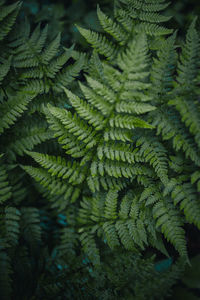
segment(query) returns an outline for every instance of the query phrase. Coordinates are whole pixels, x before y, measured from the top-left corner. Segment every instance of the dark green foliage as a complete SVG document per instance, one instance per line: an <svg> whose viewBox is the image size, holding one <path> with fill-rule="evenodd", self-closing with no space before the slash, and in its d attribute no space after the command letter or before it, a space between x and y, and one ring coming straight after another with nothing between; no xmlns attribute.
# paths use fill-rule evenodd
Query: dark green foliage
<svg viewBox="0 0 200 300"><path fill-rule="evenodd" d="M0 194L0 286L2 299L150 299L164 299L172 294L172 289L182 275L190 259L186 235L189 223L200 229L200 206L199 202L200 182L200 149L199 64L200 42L195 18L188 29L185 41L178 45L176 33L162 25L170 19L163 13L169 4L164 1L116 0L113 17L107 16L98 5L97 14L101 27L101 33L78 27L81 33L94 49L91 56L74 50L74 46L67 48L61 46L61 35L56 28L49 33L48 25L40 24L33 26L27 21L17 17L21 3L9 5L0 0ZM37 20L45 21L42 10L37 16ZM65 12L55 21L62 26L59 22Z"/></svg>

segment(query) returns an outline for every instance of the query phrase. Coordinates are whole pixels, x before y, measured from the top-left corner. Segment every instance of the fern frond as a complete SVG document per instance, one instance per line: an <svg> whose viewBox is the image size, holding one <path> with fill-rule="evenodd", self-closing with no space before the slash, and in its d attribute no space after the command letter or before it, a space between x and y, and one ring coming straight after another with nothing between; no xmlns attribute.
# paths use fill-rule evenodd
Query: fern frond
<svg viewBox="0 0 200 300"><path fill-rule="evenodd" d="M187 222L195 224L199 229L200 225L199 217L200 211L200 206L197 195L196 190L190 182L184 182L182 179L178 180L174 178L168 183L170 184L166 186L165 193L166 194L170 193L175 205L179 204L180 205L180 209L184 212Z"/></svg>
<svg viewBox="0 0 200 300"><path fill-rule="evenodd" d="M141 23L137 25L136 25L135 29L136 33L145 33L150 36L154 36L159 37L164 35L168 35L172 33L174 31L170 29L166 29L165 27L161 26L160 26L156 24Z"/></svg>
<svg viewBox="0 0 200 300"><path fill-rule="evenodd" d="M104 30L116 39L116 41L118 41L120 45L124 45L126 42L128 35L119 24L118 25L115 21L108 17L101 11L99 5L97 8L97 12L98 18Z"/></svg>
<svg viewBox="0 0 200 300"><path fill-rule="evenodd" d="M148 227L145 221L145 215L142 211L137 199L131 191L130 191L122 198L119 213L117 209L118 205L118 192L115 188L115 190L109 190L105 197L103 194L97 194L94 198L90 199L85 199L81 204L82 207L79 212L78 222L80 222L80 227L82 223L88 226L86 227L81 227L80 232L84 230L90 230L94 233L97 229L97 234L101 236L106 238L106 243L113 249L120 246L120 241L126 249L135 251L138 246L142 249L144 249L144 245L148 245L147 233L150 228L150 234L152 234L152 227L151 230L148 223ZM155 231L153 234L155 235Z"/></svg>
<svg viewBox="0 0 200 300"><path fill-rule="evenodd" d="M21 211L21 225L23 233L23 235L25 239L29 244L30 246L34 248L38 248L38 247L41 242L41 233L40 220L39 211L37 208L31 207L22 207L20 211Z"/></svg>
<svg viewBox="0 0 200 300"><path fill-rule="evenodd" d="M167 176L168 170L168 161L166 153L167 151L161 143L160 143L156 140L150 137L142 137L137 140L136 144L139 148L139 153L144 157L145 161L150 163L150 165L152 165L161 181L165 184L168 182L168 174Z"/></svg>
<svg viewBox="0 0 200 300"><path fill-rule="evenodd" d="M191 182L192 184L197 183L197 189L199 193L200 189L200 172L198 171L197 171L193 173L191 177Z"/></svg>
<svg viewBox="0 0 200 300"><path fill-rule="evenodd" d="M112 128L116 128L129 129L133 129L136 127L147 128L152 129L153 127L153 126L142 120L136 117L122 114L119 114L112 118L111 117L109 122L111 127Z"/></svg>
<svg viewBox="0 0 200 300"><path fill-rule="evenodd" d="M72 113L68 111L68 112L63 110L59 108L52 107L48 104L48 108L51 113L52 114L62 122L65 128L68 132L73 134L78 140L83 142L84 143L85 143L86 148L89 149L93 147L97 144L98 139L96 130L93 131L92 127L88 125L85 121L81 120L78 114L76 114L72 115Z"/></svg>
<svg viewBox="0 0 200 300"><path fill-rule="evenodd" d="M148 1L135 0L120 0L122 3L129 4L132 8L137 9L142 11L151 12L158 12L163 10L168 7L170 3L168 2L164 3L162 2L166 2L161 0L157 1L149 1L151 3L148 3Z"/></svg>
<svg viewBox="0 0 200 300"><path fill-rule="evenodd" d="M7 147L9 147L9 152L13 152L13 156L17 154L22 156L26 150L32 151L31 150L37 145L52 138L52 133L48 130L44 124L42 124L38 126L33 126L30 128L24 128L24 130L20 130L18 133L15 127L15 139L10 143L8 143Z"/></svg>
<svg viewBox="0 0 200 300"><path fill-rule="evenodd" d="M54 81L55 83L52 88L56 91L62 92L62 88L61 86L67 87L68 85L74 81L75 77L77 77L79 74L84 65L84 56L80 56L80 58L72 65L70 65L65 68L55 76L55 80Z"/></svg>
<svg viewBox="0 0 200 300"><path fill-rule="evenodd" d="M106 34L110 35L113 38L109 40L106 35L82 28L78 26L77 27L80 32L83 36L92 46L99 53L105 56L109 60L115 59L117 53L123 52L129 41L132 37L133 32L141 34L141 32L154 37L158 37L172 33L172 30L168 29L158 24L166 22L172 17L165 16L160 14L160 11L164 10L169 4L160 2L155 4L153 3L143 3L142 1L132 0L129 1L118 1L123 3L123 5L115 6L114 20L106 16L100 9L98 5L97 9L97 13L100 23L104 30Z"/></svg>
<svg viewBox="0 0 200 300"><path fill-rule="evenodd" d="M83 85L80 81L79 83L80 87L86 98L89 103L100 111L104 116L109 115L109 111L110 113L112 108L110 105L108 101L102 97L100 97L104 95L98 95L94 90L90 88L85 85Z"/></svg>
<svg viewBox="0 0 200 300"><path fill-rule="evenodd" d="M67 89L63 88L71 105L70 111L68 111L48 105L44 111L51 128L55 132L54 137L58 137L58 141L66 151L66 153L75 158L82 158L79 165L86 167L91 171L92 178L88 172L87 182L92 191L99 190L101 184L107 187L107 183L103 183L102 177L106 175L109 178L117 179L121 178L123 182L120 186L124 185L124 179L134 177L137 166L134 170L131 165L133 161L141 161L132 148L126 145L126 141L132 142L132 129L138 127L150 129L154 127L141 118L134 116L131 111L129 113L119 112L117 104L125 102L125 92L135 97L135 102L140 102L142 98L146 96L145 102L150 101L148 94L149 85L146 81L149 73L145 71L149 63L147 51L147 41L145 36L142 35L134 40L129 46L124 53L119 56L118 63L120 71L113 67L104 65L98 65L99 74L104 74L104 82L97 78L94 79L89 76L86 77L89 87L84 84L80 83L81 90L86 99L81 98ZM108 83L112 73L115 73L118 78L121 88L113 90ZM151 105L147 105L147 109L143 109L144 113L152 109ZM139 51L141 45L144 51ZM145 90L145 96L141 96L144 94L143 90ZM75 113L71 112L74 108Z"/></svg>
<svg viewBox="0 0 200 300"><path fill-rule="evenodd" d="M92 235L93 234L90 234L85 232L81 234L80 239L83 249L86 254L90 260L95 266L99 266L100 264L100 259L99 250L97 249L96 244Z"/></svg>
<svg viewBox="0 0 200 300"><path fill-rule="evenodd" d="M80 194L80 189L67 184L59 179L56 179L52 177L50 173L49 173L45 170L41 168L37 168L30 166L21 166L22 170L23 169L34 179L44 188L43 193L51 203L52 208L56 208L60 211L64 210L69 203L69 202L73 203L77 200Z"/></svg>
<svg viewBox="0 0 200 300"><path fill-rule="evenodd" d="M78 236L73 229L69 228L62 228L61 232L60 243L57 248L59 253L59 257L66 257L66 256L70 258L75 255L75 248L77 244L78 240Z"/></svg>
<svg viewBox="0 0 200 300"><path fill-rule="evenodd" d="M175 211L173 204L168 201L163 201L161 200L154 205L152 213L153 213L153 216L156 220L156 226L161 228L162 233L163 233L167 240L171 242L179 253L182 256L187 258L187 253L184 228L183 230L182 226L183 224L182 219L180 215L176 209Z"/></svg>
<svg viewBox="0 0 200 300"><path fill-rule="evenodd" d="M20 2L16 2L16 3L9 5L5 5L4 7L4 3L0 3L0 41L2 41L8 34L11 30L14 24L20 8L22 3Z"/></svg>
<svg viewBox="0 0 200 300"><path fill-rule="evenodd" d="M6 239L9 245L10 246L14 246L17 244L19 239L20 227L19 223L21 215L20 211L14 207L6 207L5 210L4 220L5 224L5 233Z"/></svg>
<svg viewBox="0 0 200 300"><path fill-rule="evenodd" d="M164 95L172 89L173 83L173 74L175 70L177 56L175 50L175 44L174 46L176 34L174 34L171 36L162 43L162 47L159 50L157 54L157 58L154 58L154 62L152 67L151 78L153 85L152 89L157 99L156 100L160 102L162 101L161 95Z"/></svg>
<svg viewBox="0 0 200 300"><path fill-rule="evenodd" d="M0 157L0 202L1 204L8 200L11 196L12 195L11 188L10 184L9 184L7 171L4 164L3 163L1 156Z"/></svg>
<svg viewBox="0 0 200 300"><path fill-rule="evenodd" d="M189 28L187 32L186 39L186 41L182 48L182 53L181 51L180 59L178 65L178 75L177 77L178 85L181 86L181 89L192 90L194 85L194 80L197 74L198 70L198 63L200 47L200 39L197 30L195 29L196 19L195 17Z"/></svg>
<svg viewBox="0 0 200 300"><path fill-rule="evenodd" d="M116 111L120 113L129 113L129 114L133 113L138 114L143 114L152 111L156 109L156 107L150 104L142 103L132 101L128 102L122 102L117 104L116 107Z"/></svg>
<svg viewBox="0 0 200 300"><path fill-rule="evenodd" d="M13 125L16 121L23 113L26 110L29 103L35 96L35 95L32 91L29 95L27 92L20 91L16 96L11 97L8 101L1 104L0 105L0 133L3 133L5 129L9 128L12 124Z"/></svg>
<svg viewBox="0 0 200 300"><path fill-rule="evenodd" d="M43 63L47 64L55 57L59 50L61 37L60 32L56 37L44 50L41 56L41 59Z"/></svg>
<svg viewBox="0 0 200 300"><path fill-rule="evenodd" d="M75 162L70 162L72 161L66 162L66 160L65 159L59 156L59 157L42 154L39 153L26 151L26 153L30 155L33 159L43 167L48 170L49 174L50 172L52 176L55 176L59 178L61 177L64 179L68 179L70 183L74 184L78 184L82 183L85 178L85 174L86 170L85 168L78 168L78 164Z"/></svg>
<svg viewBox="0 0 200 300"><path fill-rule="evenodd" d="M93 109L86 103L77 96L73 94L68 90L64 88L64 90L66 94L70 100L71 105L75 108L76 111L79 115L81 117L85 120L95 128L95 130L101 130L104 126L105 121L103 116L97 111L96 111Z"/></svg>
<svg viewBox="0 0 200 300"><path fill-rule="evenodd" d="M196 142L200 149L200 146L200 120L200 115L199 110L197 104L193 101L191 101L193 97L191 95L189 102L188 99L184 97L177 97L172 100L169 101L169 105L171 105L175 106L177 110L180 114L181 116L181 120L185 123L186 127L188 127L190 132L194 135L195 139Z"/></svg>
<svg viewBox="0 0 200 300"><path fill-rule="evenodd" d="M159 109L160 113L159 113L154 114L152 111L151 114L153 119L153 123L152 124L157 127L157 134L162 134L163 140L168 140L172 138L173 140L173 148L178 152L181 148L182 149L187 159L188 157L198 165L200 164L200 161L196 146L193 140L188 133L184 128L179 115L173 110L169 108L164 108L160 110Z"/></svg>
<svg viewBox="0 0 200 300"><path fill-rule="evenodd" d="M79 26L76 26L79 31L87 41L87 42L91 44L93 48L97 50L97 52L105 56L110 60L112 60L115 56L117 52L117 47L112 43L104 36L93 31L85 29Z"/></svg>
<svg viewBox="0 0 200 300"><path fill-rule="evenodd" d="M73 47L64 51L61 50L60 41L61 38L59 33L50 43L46 42L48 31L48 26L46 26L41 30L39 24L32 33L28 30L24 33L22 29L22 36L16 35L14 41L11 41L10 45L13 49L14 56L13 61L13 66L16 68L21 70L20 79L26 82L28 81L30 87L35 90L34 86L41 86L38 89L38 93L48 93L50 89L56 92L61 92L60 84L67 87L79 73L83 66L84 62L84 57L80 56L73 65L66 65L72 53Z"/></svg>

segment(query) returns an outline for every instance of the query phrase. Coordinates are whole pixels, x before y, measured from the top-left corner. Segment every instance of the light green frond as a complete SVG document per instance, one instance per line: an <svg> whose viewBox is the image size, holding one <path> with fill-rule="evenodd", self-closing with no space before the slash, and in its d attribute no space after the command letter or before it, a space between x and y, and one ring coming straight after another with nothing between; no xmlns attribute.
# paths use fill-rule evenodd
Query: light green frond
<svg viewBox="0 0 200 300"><path fill-rule="evenodd" d="M111 42L103 35L97 33L93 31L86 29L83 28L79 26L76 26L81 34L87 41L87 42L91 44L93 48L97 50L97 52L105 56L110 60L112 60L115 56L117 51L117 47Z"/></svg>
<svg viewBox="0 0 200 300"><path fill-rule="evenodd" d="M38 25L33 32L30 37L26 37L22 36L19 40L19 45L16 47L13 46L15 53L14 62L13 60L13 65L17 68L37 67L39 65L40 61L39 55L41 52L43 48L46 41L48 29L48 25L42 30L40 30L40 25Z"/></svg>
<svg viewBox="0 0 200 300"><path fill-rule="evenodd" d="M140 34L142 35L136 35L136 37L129 42L127 46L128 46L123 52L119 54L118 59L118 64L122 70L126 72L126 71L129 72L128 76L131 77L135 77L132 79L136 80L145 79L148 75L147 66L148 68L149 63L148 46L147 42L147 38L145 34Z"/></svg>
<svg viewBox="0 0 200 300"><path fill-rule="evenodd" d="M107 141L111 140L116 141L131 142L132 140L132 135L130 131L131 130L126 129L116 128L107 128L105 131L104 136L104 140Z"/></svg>
<svg viewBox="0 0 200 300"><path fill-rule="evenodd" d="M173 30L165 28L166 27L160 26L156 24L141 23L137 25L136 24L135 29L136 33L146 33L147 35L154 36L160 36L172 34Z"/></svg>
<svg viewBox="0 0 200 300"><path fill-rule="evenodd" d="M84 169L79 167L79 165L75 162L70 162L72 161L66 162L66 160L65 159L59 156L53 156L42 154L39 153L26 151L26 153L30 155L33 159L43 167L48 170L49 174L50 172L52 176L55 176L59 178L61 177L64 179L68 179L70 183L76 184L80 184L85 178L85 171Z"/></svg>
<svg viewBox="0 0 200 300"><path fill-rule="evenodd" d="M123 114L119 114L112 118L110 118L109 123L112 128L117 127L117 128L130 129L134 129L135 127L146 128L150 129L154 128L153 126L149 124L145 121L136 117Z"/></svg>
<svg viewBox="0 0 200 300"><path fill-rule="evenodd" d="M154 110L157 108L154 106L149 104L136 102L132 101L130 101L124 102L117 103L116 107L116 111L119 113L126 113L133 114L131 113L139 114L143 114Z"/></svg>
<svg viewBox="0 0 200 300"><path fill-rule="evenodd" d="M132 164L136 162L143 161L140 157L141 156L137 155L138 149L134 149L134 151L130 146L130 145L122 143L112 144L114 143L107 143L103 145L99 145L97 149L97 153L98 157L100 160L104 157L114 161L121 161L126 162L130 164Z"/></svg>
<svg viewBox="0 0 200 300"><path fill-rule="evenodd" d="M132 1L128 1L129 6L127 8L127 12L128 10L130 16L134 19L139 19L137 20L144 21L150 23L162 23L166 22L171 19L171 16L169 16L161 15L160 12L161 11L166 8L169 4L170 3L164 4L148 4L141 1L136 1L130 0Z"/></svg>
<svg viewBox="0 0 200 300"><path fill-rule="evenodd" d="M105 80L103 64L100 59L98 54L96 50L93 50L93 52L89 61L89 67L88 72L92 78L98 78L96 79L103 81L101 82L105 82Z"/></svg>
<svg viewBox="0 0 200 300"><path fill-rule="evenodd" d="M93 193L101 191L100 190L101 185L104 190L115 189L121 190L127 186L127 182L125 179L121 178L116 178L111 175L105 174L104 166L103 163L99 163L98 166L98 171L100 175L101 176L95 175L94 177L93 168L93 164L92 162L91 169L91 176L88 176L87 179L87 183L90 189Z"/></svg>
<svg viewBox="0 0 200 300"><path fill-rule="evenodd" d="M94 79L89 76L86 77L86 78L89 85L98 95L103 97L109 104L111 104L115 103L116 99L116 94L111 90L113 89L109 88L100 82Z"/></svg>
<svg viewBox="0 0 200 300"><path fill-rule="evenodd" d="M120 45L124 45L125 44L128 37L128 35L120 25L110 18L105 15L100 9L98 5L97 10L97 14L100 22L104 30L116 39L116 41L118 41Z"/></svg>
<svg viewBox="0 0 200 300"><path fill-rule="evenodd" d="M137 140L136 144L139 148L139 154L140 154L144 157L146 162L149 162L151 166L152 165L155 170L155 171L160 179L164 184L168 182L168 161L166 153L167 151L161 143L160 143L156 140L152 138L144 137L142 137Z"/></svg>
<svg viewBox="0 0 200 300"><path fill-rule="evenodd" d="M60 119L63 124L68 131L68 132L73 134L79 140L83 141L88 149L93 147L96 145L97 141L96 135L96 131L93 130L91 126L88 126L88 125L85 121L81 120L77 114L72 115L72 113L68 111L48 105L48 108L51 113L54 116L59 119Z"/></svg>
<svg viewBox="0 0 200 300"><path fill-rule="evenodd" d="M117 218L117 206L118 198L118 194L116 190L111 190L107 193L105 203L105 210L104 214L105 218L109 219L114 220Z"/></svg>
<svg viewBox="0 0 200 300"><path fill-rule="evenodd" d="M67 87L74 79L78 75L84 64L84 56L79 57L74 64L66 65L72 54L73 46L70 48L63 51L60 44L60 33L51 41L47 43L48 25L41 29L39 24L35 29L31 35L30 30L26 31L22 30L22 36L16 36L15 40L10 45L14 54L13 59L13 65L16 69L20 69L20 80L28 82L27 87L39 93L48 93L51 89L52 91L62 93L61 85ZM24 26L29 26L25 22Z"/></svg>
<svg viewBox="0 0 200 300"><path fill-rule="evenodd" d="M70 101L70 102L75 109L76 111L79 115L81 117L85 120L95 128L95 130L102 130L104 126L105 120L104 122L104 117L97 111L91 108L90 105L87 104L87 102L82 100L77 96L70 91L64 88L64 90Z"/></svg>
<svg viewBox="0 0 200 300"><path fill-rule="evenodd" d="M86 148L84 143L80 143L77 139L73 134L66 131L65 127L62 123L59 118L56 117L47 110L45 108L45 114L50 125L50 128L53 132L53 136L58 139L58 143L62 144L62 148L66 150L65 152L73 157L78 158L76 157L81 157L85 156L88 152Z"/></svg>
<svg viewBox="0 0 200 300"><path fill-rule="evenodd" d="M133 31L134 25L132 20L130 16L129 17L126 11L122 9L118 9L116 12L116 18L119 23L121 23L124 28L129 34Z"/></svg>
<svg viewBox="0 0 200 300"><path fill-rule="evenodd" d="M107 116L110 112L112 108L112 107L108 101L101 96L96 93L96 91L90 88L85 85L83 85L80 81L79 83L80 87L84 95L89 103L100 111L103 115Z"/></svg>

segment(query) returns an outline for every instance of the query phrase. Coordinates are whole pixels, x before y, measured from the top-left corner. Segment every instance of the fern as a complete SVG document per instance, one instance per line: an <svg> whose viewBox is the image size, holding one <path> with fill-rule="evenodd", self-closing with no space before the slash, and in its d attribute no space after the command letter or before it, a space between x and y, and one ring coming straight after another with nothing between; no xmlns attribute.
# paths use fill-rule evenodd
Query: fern
<svg viewBox="0 0 200 300"><path fill-rule="evenodd" d="M154 194L154 202L152 212L148 207L144 209L142 202L147 198L146 206L152 205L145 189L139 203L137 196L131 191L130 191L122 198L119 211L117 211L118 203L118 193L114 190L110 190L106 196L100 194L93 199L84 198L81 207L78 218L80 225L79 231L80 233L84 232L90 235L96 233L104 239L111 249L120 248L120 243L128 250L137 251L137 248L145 249L149 244L157 248L161 251L165 252L164 246L162 244L151 242L155 239L158 238L160 230L163 233L167 240L173 244L182 257L187 258L187 253L182 220L178 210L175 211L172 203L170 203L169 199L162 199L162 194L157 192L157 195ZM151 215L156 221L150 220Z"/></svg>
<svg viewBox="0 0 200 300"><path fill-rule="evenodd" d="M166 187L165 194L171 192L171 195L174 201L175 205L179 204L181 209L183 210L186 217L186 220L190 223L194 223L199 229L199 208L200 210L198 199L196 192L196 189L188 182L184 182L185 180L184 181L185 177L181 180L171 179L171 181Z"/></svg>
<svg viewBox="0 0 200 300"><path fill-rule="evenodd" d="M3 163L2 154L0 157L0 164L1 162L0 169L0 203L2 204L8 200L11 196L12 195L11 188L11 187L8 181L8 176L6 168L4 164Z"/></svg>
<svg viewBox="0 0 200 300"><path fill-rule="evenodd" d="M98 53L103 55L110 60L115 59L118 53L122 51L123 52L132 37L134 33L144 33L150 36L156 37L160 38L160 36L169 34L173 31L158 24L168 21L171 17L161 16L160 11L164 10L168 5L168 3L161 3L164 1L157 1L160 3L143 3L142 1L132 0L127 0L123 1L119 0L115 6L115 15L113 19L105 15L98 6L97 9L97 13L99 21L105 33L112 37L109 40L105 34L99 33L77 26L79 31ZM153 47L153 41L151 41L152 45Z"/></svg>
<svg viewBox="0 0 200 300"><path fill-rule="evenodd" d="M14 24L18 13L21 5L21 2L17 2L11 5L4 5L5 3L5 1L1 1L0 4L1 11L0 18L1 25L0 36L0 41L2 41L8 34L11 30Z"/></svg>
<svg viewBox="0 0 200 300"><path fill-rule="evenodd" d="M43 104L51 98L53 104L63 107L65 103L64 94L60 84L66 87L71 83L78 74L84 63L82 56L71 65L69 62L73 49L64 50L60 44L60 33L54 39L47 42L48 27L41 29L39 25L32 32L32 25L16 17L22 4L18 3L7 5L0 1L0 102L0 137L1 141L0 150L0 192L1 214L0 234L1 244L0 254L1 258L0 291L1 299L24 298L31 299L38 279L38 274L44 274L43 261L47 267L46 260L47 256L44 252L45 244L49 238L47 232L43 233L40 216L43 208L46 216L48 210L41 195L39 197L39 190L30 179L25 171L19 168L20 163L24 162L27 150L32 151L43 144L49 149L47 141L52 140L52 136L42 115ZM67 201L76 200L79 195L79 189L64 187ZM52 204L53 211L57 209L63 210L68 202L63 205L61 196L55 193L60 198ZM53 198L50 192L46 197ZM35 199L39 199L36 205ZM58 193L59 188L56 181Z"/></svg>
<svg viewBox="0 0 200 300"><path fill-rule="evenodd" d="M19 229L19 225L20 215L21 215L19 210L13 207L6 207L5 210L5 217L4 215L5 223L6 239L8 243L10 246L14 246L18 242L20 230Z"/></svg>
<svg viewBox="0 0 200 300"><path fill-rule="evenodd" d="M71 48L64 48L61 44L61 34L49 31L47 26L38 25L33 29L31 23L19 19L15 22L21 4L6 5L0 0L0 110L0 195L1 211L0 234L0 255L1 259L0 286L2 299L11 299L15 297L22 299L125 299L164 299L179 278L190 258L186 236L190 223L200 228L199 216L200 210L198 198L200 189L199 158L199 105L198 101L199 57L199 38L194 19L187 33L185 42L178 46L177 34L161 25L170 19L162 13L169 4L164 1L117 0L115 4L114 17L108 17L98 6L97 13L102 29L101 33L77 27L95 50L90 57ZM169 257L159 263L160 255Z"/></svg>
<svg viewBox="0 0 200 300"><path fill-rule="evenodd" d="M59 137L58 141L66 151L66 154L70 155L75 158L81 158L81 161L67 166L63 169L66 164L63 159L59 158L57 162L53 157L46 157L36 154L32 156L36 161L55 175L61 176L65 178L69 177L69 182L80 183L86 179L89 186L92 191L99 190L101 184L105 187L121 184L124 186L125 182L123 178L130 178L136 173L130 164L134 161L141 161L134 153L131 146L125 144L127 133L131 138L131 132L135 127L148 128L153 128L147 122L142 119L132 115L131 111L126 112L117 109L119 101L126 103L127 95L135 94L135 102L140 101L140 96L142 99L141 89L145 88L148 94L149 84L142 81L149 75L142 71L148 66L148 61L146 48L146 37L143 35L131 43L129 49L123 54L119 56L119 65L121 72L113 70L117 75L121 87L114 91L111 86L102 83L87 76L88 86L80 84L82 92L88 101L82 100L70 91L65 89L67 95L72 106L77 113L74 113L50 106L45 111L50 127L55 133L54 137ZM140 53L139 49L140 45L144 47L144 52ZM97 101L102 104L107 103L105 107L99 107ZM109 76L105 65L105 78ZM132 90L131 83L136 84L135 90ZM110 112L106 112L107 104L110 108ZM148 106L148 111L155 108L152 106ZM126 153L122 150L119 152L123 147L127 148ZM135 69L136 60L138 65L138 69ZM122 177L122 183L117 179ZM62 169L62 174L58 172ZM102 98L104 102L100 102Z"/></svg>
<svg viewBox="0 0 200 300"><path fill-rule="evenodd" d="M179 183L173 179L180 171L176 165L176 156L173 165L170 160L173 154L182 149L187 159L191 160L194 165L199 166L198 152L187 128L182 126L182 120L177 111L171 107L173 96L180 93L175 83L175 70L178 58L175 42L176 33L160 42L162 46L155 57L151 58L148 51L150 40L145 34L136 35L126 42L123 34L122 39L128 46L126 50L115 48L118 54L112 56L115 62L101 62L96 52L93 53L86 78L87 83L79 83L81 91L74 93L63 87L71 106L68 110L49 105L43 110L51 129L67 155L63 156L55 156L33 152L27 152L32 158L48 172L42 174L40 169L34 169L29 166L23 167L47 189L52 190L50 177L63 181L67 179L68 183L84 192L78 196L83 197L82 206L79 213L78 222L85 225L79 229L81 242L85 253L90 257L94 264L100 265L100 259L96 236L101 236L112 249L119 248L121 244L128 250L137 252L139 248L143 250L150 245L166 254L163 244L155 241L161 233L187 261L187 251L183 226L185 220L198 226L198 220L199 211L196 199L196 190L191 187L187 189L188 183L183 186L182 198L177 200L176 193L180 188ZM103 14L98 7L98 15L105 29L122 45L118 33L120 27ZM131 187L136 184L138 193L135 198L123 198L120 210L118 204L118 192ZM142 8L145 12L161 10L162 6L144 4ZM146 13L142 18L151 23L156 14ZM185 177L191 169L183 166L182 169ZM138 7L130 8L134 10L141 9L141 3L137 3ZM103 189L108 191L106 197L101 193ZM91 192L93 196L84 195L86 189L87 193ZM185 219L181 215L180 210L184 211ZM157 136L152 131L156 126ZM98 35L90 33L95 39ZM171 182L175 183L170 191ZM170 201L169 192L174 202ZM180 206L174 207L181 200ZM43 175L50 173L51 177ZM191 209L193 203L196 209ZM155 190L154 185L160 188ZM154 125L149 125L148 120ZM161 132L162 136L158 137Z"/></svg>
<svg viewBox="0 0 200 300"><path fill-rule="evenodd" d="M31 247L38 247L39 243L41 243L41 232L40 221L39 210L33 207L25 207L21 209L21 219L22 225L21 225L24 237L27 240Z"/></svg>

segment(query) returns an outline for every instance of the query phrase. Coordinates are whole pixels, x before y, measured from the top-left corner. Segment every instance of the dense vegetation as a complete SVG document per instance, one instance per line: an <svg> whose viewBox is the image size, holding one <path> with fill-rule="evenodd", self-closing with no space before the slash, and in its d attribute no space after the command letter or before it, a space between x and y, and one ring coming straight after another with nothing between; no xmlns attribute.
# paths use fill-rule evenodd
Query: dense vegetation
<svg viewBox="0 0 200 300"><path fill-rule="evenodd" d="M61 1L49 5L48 0L42 4L38 1L16 2L0 0L0 207L1 211L0 232L0 296L1 300L18 299L122 299L126 300L165 299L200 299L200 240L199 236L200 222L200 97L199 78L200 39L198 29L198 19L188 13L188 21L180 11L188 8L186 0L180 8L163 0L133 0L99 1L96 9L96 2L72 1L66 4ZM199 7L194 5L192 9L198 14ZM173 20L169 14L177 9Z"/></svg>

